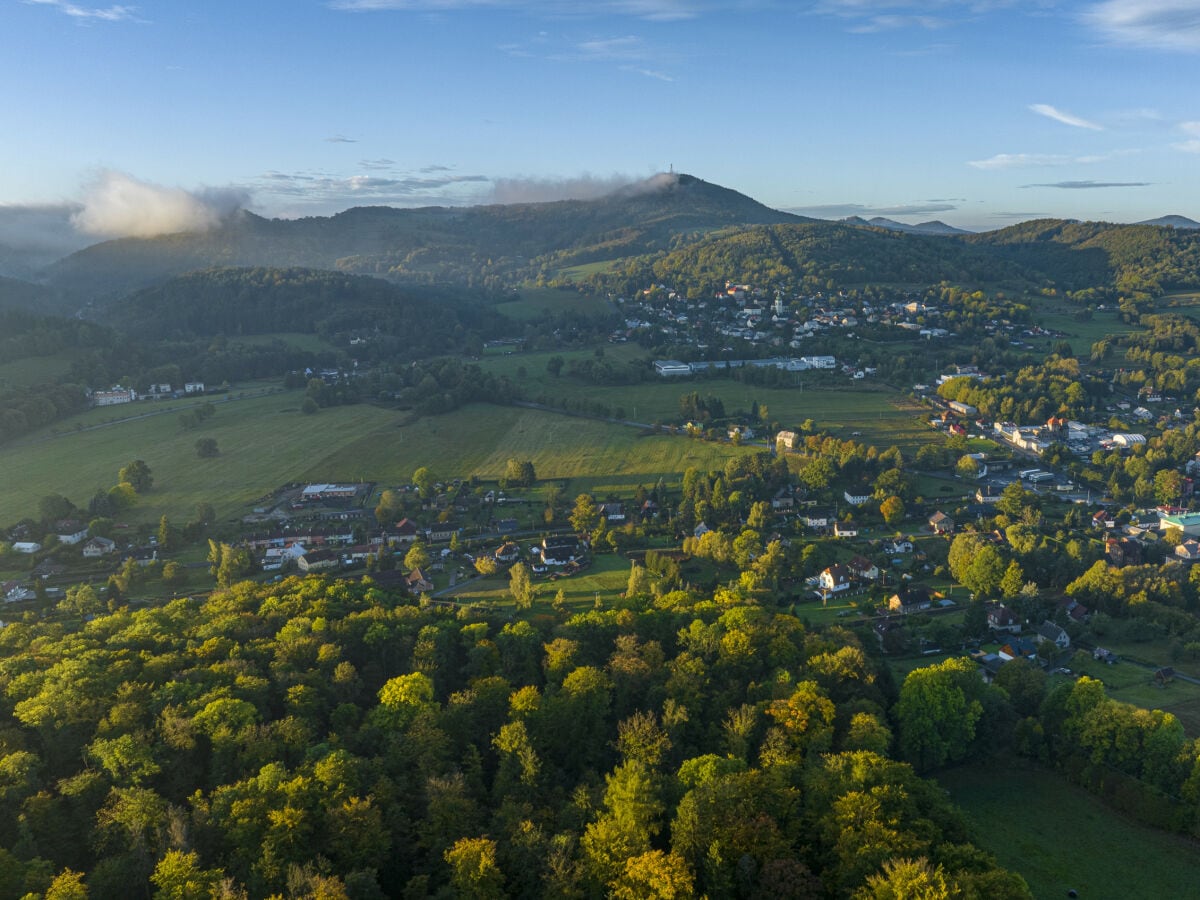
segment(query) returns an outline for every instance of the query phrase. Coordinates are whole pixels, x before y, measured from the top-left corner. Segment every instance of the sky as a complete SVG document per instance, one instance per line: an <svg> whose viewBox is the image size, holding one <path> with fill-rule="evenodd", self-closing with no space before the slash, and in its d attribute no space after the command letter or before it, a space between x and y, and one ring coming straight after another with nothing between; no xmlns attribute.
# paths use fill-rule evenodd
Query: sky
<svg viewBox="0 0 1200 900"><path fill-rule="evenodd" d="M1200 219L1200 0L400 0L136 0L122 5L81 0L0 0L0 238L37 218L61 215L80 240L208 227L239 205L266 216L325 215L359 205L426 206L586 197L672 168L744 193L768 205L822 218L880 215L911 223L935 219L983 231L1031 218L1054 217L1130 222L1174 213Z"/></svg>

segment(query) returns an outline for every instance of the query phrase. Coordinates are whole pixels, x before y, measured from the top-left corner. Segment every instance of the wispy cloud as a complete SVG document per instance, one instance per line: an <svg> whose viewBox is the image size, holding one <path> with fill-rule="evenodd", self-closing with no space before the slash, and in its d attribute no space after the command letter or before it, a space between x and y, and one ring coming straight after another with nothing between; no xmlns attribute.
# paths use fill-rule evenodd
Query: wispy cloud
<svg viewBox="0 0 1200 900"><path fill-rule="evenodd" d="M65 0L24 0L27 4L50 7L81 22L92 21L105 21L109 22L130 21L139 21L136 13L137 7L132 6L116 5L100 8L82 6Z"/></svg>
<svg viewBox="0 0 1200 900"><path fill-rule="evenodd" d="M1051 188L1072 190L1077 189L1094 189L1150 186L1152 182L1102 182L1087 180L1081 181L1063 181L1052 183L1028 184L1020 186L1024 188Z"/></svg>
<svg viewBox="0 0 1200 900"><path fill-rule="evenodd" d="M1013 154L1001 153L986 159L970 161L966 164L981 170L999 170L1019 168L1064 166L1069 165L1088 165L1139 154L1142 150L1135 148L1126 148L1111 151L1103 154L1087 154L1083 155L1020 153Z"/></svg>
<svg viewBox="0 0 1200 900"><path fill-rule="evenodd" d="M694 18L709 10L738 7L736 0L594 0L584 4L554 0L331 0L330 7L339 10L357 12L390 11L415 12L444 12L460 10L496 9L558 18L575 15L620 15L655 21L675 21Z"/></svg>
<svg viewBox="0 0 1200 900"><path fill-rule="evenodd" d="M626 65L620 67L622 71L630 72L635 74L669 83L673 83L676 80L671 76L660 71L645 68L637 66Z"/></svg>
<svg viewBox="0 0 1200 900"><path fill-rule="evenodd" d="M323 141L330 143L358 143L357 139L352 139L340 134L325 137Z"/></svg>
<svg viewBox="0 0 1200 900"><path fill-rule="evenodd" d="M640 35L628 34L611 37L592 37L582 40L571 40L550 37L544 32L540 32L525 44L501 44L498 49L511 56L522 58L540 58L560 63L615 64L618 70L669 83L676 79L662 68L662 64L674 61L676 54L649 45Z"/></svg>
<svg viewBox="0 0 1200 900"><path fill-rule="evenodd" d="M576 50L580 57L589 60L636 60L645 59L649 53L642 38L632 35L627 35L622 37L603 39L596 39L579 42L576 46Z"/></svg>
<svg viewBox="0 0 1200 900"><path fill-rule="evenodd" d="M1107 0L1093 5L1082 14L1082 20L1112 42L1158 49L1189 51L1200 51L1200 6L1193 0Z"/></svg>
<svg viewBox="0 0 1200 900"><path fill-rule="evenodd" d="M676 179L668 175L653 176L649 178L624 174L601 176L585 174L576 177L558 178L516 177L496 179L493 184L492 201L501 204L546 202L565 200L588 200L603 197L619 191L649 192L675 183Z"/></svg>
<svg viewBox="0 0 1200 900"><path fill-rule="evenodd" d="M366 159L359 161L359 167L371 171L379 171L392 169L397 165L396 161L390 159L383 158L370 160Z"/></svg>
<svg viewBox="0 0 1200 900"><path fill-rule="evenodd" d="M872 206L852 203L832 204L787 208L784 211L817 218L844 218L854 216L904 216L921 215L951 211L959 208L957 202L939 201L927 201L929 202L888 206Z"/></svg>
<svg viewBox="0 0 1200 900"><path fill-rule="evenodd" d="M1179 127L1181 131L1190 136L1188 140L1172 144L1174 149L1190 153L1200 153L1200 121L1191 121L1181 123Z"/></svg>
<svg viewBox="0 0 1200 900"><path fill-rule="evenodd" d="M369 174L350 175L322 172L287 172L269 171L258 177L254 185L255 196L259 198L272 197L298 212L337 211L350 206L369 204L407 206L430 205L460 205L479 201L481 196L480 185L491 182L487 176L471 174L462 175L442 174L402 174L391 177Z"/></svg>
<svg viewBox="0 0 1200 900"><path fill-rule="evenodd" d="M920 28L928 30L935 30L945 28L951 24L947 19L924 15L908 15L884 14L869 17L864 23L849 28L850 32L863 34L890 31L907 28Z"/></svg>
<svg viewBox="0 0 1200 900"><path fill-rule="evenodd" d="M1099 131L1103 130L1103 126L1061 110L1049 104L1033 104L1028 107L1032 112L1070 126L1079 128Z"/></svg>
<svg viewBox="0 0 1200 900"><path fill-rule="evenodd" d="M1000 153L986 159L969 161L968 165L981 170L996 170L1031 167L1068 165L1074 161L1073 157L1061 154Z"/></svg>

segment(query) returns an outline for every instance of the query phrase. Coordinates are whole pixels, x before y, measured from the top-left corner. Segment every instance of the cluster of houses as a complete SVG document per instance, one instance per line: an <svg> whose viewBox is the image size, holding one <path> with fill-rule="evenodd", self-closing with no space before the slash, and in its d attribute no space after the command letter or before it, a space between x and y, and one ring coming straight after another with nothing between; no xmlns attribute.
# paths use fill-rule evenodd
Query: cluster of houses
<svg viewBox="0 0 1200 900"><path fill-rule="evenodd" d="M633 338L641 331L653 330L656 335L675 343L692 345L700 349L712 338L744 341L753 346L800 348L805 340L833 330L851 330L864 325L900 328L927 340L949 336L950 330L933 324L945 314L941 308L907 292L900 292L895 302L852 300L842 292L816 292L785 297L782 291L731 282L709 297L690 297L666 284L653 284L631 298L617 298L624 315L624 326L609 337L619 343Z"/></svg>
<svg viewBox="0 0 1200 900"><path fill-rule="evenodd" d="M108 389L91 391L88 396L94 406L110 406L130 403L143 399L154 399L177 398L205 393L205 383L198 381L187 382L180 388L173 387L170 383L155 383L150 385L145 392L139 393L136 389L115 385Z"/></svg>

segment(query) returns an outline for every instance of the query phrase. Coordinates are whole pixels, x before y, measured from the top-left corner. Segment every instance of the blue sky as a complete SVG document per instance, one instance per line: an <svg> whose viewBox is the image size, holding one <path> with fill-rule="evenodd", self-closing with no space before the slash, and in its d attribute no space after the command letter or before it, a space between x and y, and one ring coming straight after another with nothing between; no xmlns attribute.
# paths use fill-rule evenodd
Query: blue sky
<svg viewBox="0 0 1200 900"><path fill-rule="evenodd" d="M316 215L364 204L429 205L588 196L618 182L673 168L744 192L769 205L824 217L884 215L910 222L937 219L981 231L1044 215L1129 222L1173 212L1200 219L1200 4L1197 0L737 0L219 0L98 4L88 0L1 0L0 205L74 204L77 226L96 234L133 233L211 217L240 202L265 215Z"/></svg>

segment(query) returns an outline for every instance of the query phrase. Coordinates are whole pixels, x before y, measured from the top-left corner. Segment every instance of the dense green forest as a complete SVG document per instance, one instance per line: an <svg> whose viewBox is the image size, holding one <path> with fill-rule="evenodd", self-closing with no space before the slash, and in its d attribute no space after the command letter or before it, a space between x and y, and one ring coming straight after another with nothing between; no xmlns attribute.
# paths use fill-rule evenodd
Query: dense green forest
<svg viewBox="0 0 1200 900"><path fill-rule="evenodd" d="M316 333L329 339L350 335L403 337L410 348L410 357L461 351L465 333L472 330L477 335L504 323L479 296L437 289L408 290L378 279L314 269L224 268L192 272L133 294L105 309L105 318L133 337L145 339L182 339L220 335L229 337L285 331Z"/></svg>
<svg viewBox="0 0 1200 900"><path fill-rule="evenodd" d="M0 633L4 718L0 735L0 894L44 889L55 872L83 873L92 896L293 896L652 897L890 897L906 883L949 884L960 897L1026 898L1025 885L969 844L963 823L940 790L892 757L895 689L848 631L809 632L797 620L726 593L714 600L681 593L631 598L620 607L518 621L484 611L468 616L398 604L377 587L311 578L265 587L244 582L202 600L179 600L155 609L105 611L89 587L75 588L48 619L12 623ZM971 667L969 678L950 666L922 690L966 694L950 755L985 747L1008 726L1006 695L981 683ZM948 754L920 718L932 711L908 684L899 694L899 748L922 768Z"/></svg>

